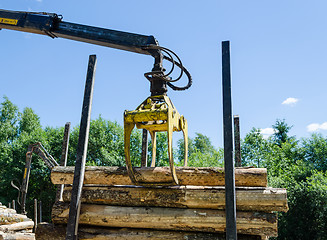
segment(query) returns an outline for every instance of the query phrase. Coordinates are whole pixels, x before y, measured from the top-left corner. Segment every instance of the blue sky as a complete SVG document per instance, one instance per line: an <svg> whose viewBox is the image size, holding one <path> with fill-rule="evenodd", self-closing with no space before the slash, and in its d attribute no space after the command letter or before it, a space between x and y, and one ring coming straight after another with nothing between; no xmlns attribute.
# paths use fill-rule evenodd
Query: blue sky
<svg viewBox="0 0 327 240"><path fill-rule="evenodd" d="M196 131L207 135L217 147L222 145L221 45L221 41L231 40L231 49L233 114L240 115L242 137L254 127L261 128L266 133L271 133L271 127L277 119L284 119L293 127L291 133L299 138L309 136L314 131L327 135L327 117L325 107L327 103L327 26L327 1L226 1L212 0L200 1L168 0L160 2L146 0L140 1L119 1L97 0L93 1L35 0L0 1L0 8L10 10L55 12L63 15L65 21L148 35L154 35L162 46L169 48L176 52L193 76L193 85L189 90L182 92L169 90L168 94L178 110L188 120L190 136L194 138ZM92 113L92 119L97 118L101 114L103 118L122 123L124 109L133 110L149 95L149 84L142 74L152 69L152 57L63 39L58 39L7 30L1 30L0 34L1 50L0 71L1 75L0 96L6 96L21 109L31 106L40 117L42 125L63 126L68 121L77 126L80 119L87 63L89 54L96 54L98 58ZM177 133L173 138L181 138L183 134Z"/></svg>

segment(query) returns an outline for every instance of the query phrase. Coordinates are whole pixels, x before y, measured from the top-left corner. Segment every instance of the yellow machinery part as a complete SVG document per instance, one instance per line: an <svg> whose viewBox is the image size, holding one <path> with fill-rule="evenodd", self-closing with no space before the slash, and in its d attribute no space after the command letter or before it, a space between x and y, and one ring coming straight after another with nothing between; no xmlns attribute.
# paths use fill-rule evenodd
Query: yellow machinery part
<svg viewBox="0 0 327 240"><path fill-rule="evenodd" d="M172 135L174 131L183 131L185 152L184 159L184 166L187 166L188 140L188 132L186 119L178 113L168 96L162 95L158 96L149 96L135 111L124 111L124 139L125 143L124 147L126 164L127 170L132 182L136 185L178 185L178 180L174 165L172 143ZM172 182L143 182L137 179L132 166L130 156L130 135L135 126L140 129L144 129L148 130L151 136L152 144L152 158L151 167L155 167L156 151L156 132L167 132L168 144L168 150L169 162L172 178Z"/></svg>

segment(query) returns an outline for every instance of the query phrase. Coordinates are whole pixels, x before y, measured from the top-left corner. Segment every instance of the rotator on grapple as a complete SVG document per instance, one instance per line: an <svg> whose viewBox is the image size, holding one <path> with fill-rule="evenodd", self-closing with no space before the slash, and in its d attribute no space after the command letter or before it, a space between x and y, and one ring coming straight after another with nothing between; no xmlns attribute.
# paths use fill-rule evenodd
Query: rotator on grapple
<svg viewBox="0 0 327 240"><path fill-rule="evenodd" d="M151 96L144 101L133 111L124 111L124 132L125 154L126 164L129 176L135 185L164 185L179 184L174 165L172 145L172 135L174 131L182 131L184 138L184 166L187 166L188 140L187 122L183 115L180 115L170 99L167 95L167 85L176 90L183 90L187 89L191 86L192 82L190 74L183 66L180 60L176 54L170 50L159 46L151 46L147 49L155 51L155 63L152 72L146 73L144 75L150 82L150 88ZM138 129L145 129L150 132L153 147L152 148L152 158L151 167L155 167L156 149L156 132L167 132L169 164L170 166L172 177L172 181L168 182L143 182L137 178L133 170L130 157L130 136L135 124ZM184 71L188 78L188 84L184 87L176 87L171 83L178 81L182 76ZM172 63L172 67L168 74L165 74L165 70L162 65L162 59L166 59ZM180 76L173 80L169 75L172 73L176 64L181 70ZM178 63L173 59L172 54L178 59ZM162 54L164 51L168 56Z"/></svg>

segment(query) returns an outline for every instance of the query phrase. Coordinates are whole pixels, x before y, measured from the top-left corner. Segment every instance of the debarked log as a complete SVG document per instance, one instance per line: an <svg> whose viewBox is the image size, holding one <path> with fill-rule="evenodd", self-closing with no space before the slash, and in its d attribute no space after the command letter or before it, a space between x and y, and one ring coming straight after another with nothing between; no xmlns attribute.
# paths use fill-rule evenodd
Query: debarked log
<svg viewBox="0 0 327 240"><path fill-rule="evenodd" d="M79 225L78 238L80 240L147 240L149 239L154 240L176 240L185 239L208 240L225 240L226 236L222 233L214 233L192 232L170 231L155 230L147 229L115 228L104 228L94 227L92 228ZM55 225L47 223L39 223L36 232L36 239L59 240L65 240L66 232L66 226L62 225ZM238 240L261 240L261 236L245 235L238 234Z"/></svg>
<svg viewBox="0 0 327 240"><path fill-rule="evenodd" d="M33 233L0 233L0 240L35 240L35 234Z"/></svg>
<svg viewBox="0 0 327 240"><path fill-rule="evenodd" d="M126 228L124 227L164 230L191 231L208 232L225 232L225 211L220 210L200 209L187 209L171 208L149 207L123 207L100 205L82 204L81 209L79 223L88 225ZM277 236L277 217L275 213L252 212L237 212L237 232L241 234L246 234L272 236ZM68 219L69 211L69 203L59 202L54 205L52 212L52 220L54 224L66 224Z"/></svg>
<svg viewBox="0 0 327 240"><path fill-rule="evenodd" d="M185 208L218 209L222 210L225 209L225 187L211 187L189 186L165 187L159 188L128 186L84 186L82 193L82 202L85 203L110 205L119 206L160 207ZM244 187L236 188L236 200L237 210L242 211L262 211L266 212L277 211L281 211L285 212L288 210L286 189ZM71 187L65 187L63 195L63 200L69 203L71 196Z"/></svg>
<svg viewBox="0 0 327 240"><path fill-rule="evenodd" d="M216 167L176 167L176 172L180 185L209 186L224 186L225 182L224 169ZM133 185L129 177L125 167L107 167L87 166L85 172L84 184L111 185ZM267 187L267 170L264 168L235 168L235 185L238 186ZM171 173L169 167L156 167L152 168L148 167L146 168L135 168L135 174L140 182L171 182ZM74 175L74 166L67 167L57 166L52 169L51 178L53 184L72 184Z"/></svg>
<svg viewBox="0 0 327 240"><path fill-rule="evenodd" d="M7 212L0 212L0 225L5 225L10 224L17 223L25 221L29 221L32 219L28 219L26 215L19 214Z"/></svg>
<svg viewBox="0 0 327 240"><path fill-rule="evenodd" d="M11 231L17 231L27 229L32 229L34 226L34 221L30 221L32 220L28 221L27 221L15 223L8 225L0 225L0 231L6 232Z"/></svg>

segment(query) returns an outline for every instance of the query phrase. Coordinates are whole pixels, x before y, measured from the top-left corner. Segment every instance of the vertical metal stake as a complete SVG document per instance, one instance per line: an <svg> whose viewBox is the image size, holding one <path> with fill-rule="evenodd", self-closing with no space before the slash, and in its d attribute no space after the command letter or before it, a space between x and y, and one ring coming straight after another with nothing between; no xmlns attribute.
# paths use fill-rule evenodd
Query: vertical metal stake
<svg viewBox="0 0 327 240"><path fill-rule="evenodd" d="M147 167L147 160L148 144L148 131L145 129L143 129L142 140L142 154L141 163L141 167Z"/></svg>
<svg viewBox="0 0 327 240"><path fill-rule="evenodd" d="M16 207L15 200L12 200L12 209L16 210Z"/></svg>
<svg viewBox="0 0 327 240"><path fill-rule="evenodd" d="M224 142L224 156L225 178L225 191L226 213L226 240L237 240L236 219L236 212L235 189L235 176L234 172L233 149L233 142L232 119L232 113L231 90L231 85L230 62L230 45L229 41L222 41L222 77L223 99L223 120Z"/></svg>
<svg viewBox="0 0 327 240"><path fill-rule="evenodd" d="M41 223L42 221L42 201L39 201L38 206L38 222Z"/></svg>
<svg viewBox="0 0 327 240"><path fill-rule="evenodd" d="M93 95L94 80L96 67L96 55L90 55L89 60L85 88L81 119L79 137L77 149L77 153L74 174L74 178L73 183L71 200L70 204L69 217L67 225L66 240L77 240L78 224L81 204L80 200L84 178L85 168L85 163L86 159L88 142L90 122L92 101Z"/></svg>
<svg viewBox="0 0 327 240"><path fill-rule="evenodd" d="M234 115L234 136L235 154L235 167L240 167L242 166L241 155L240 136L240 128L239 117L238 115Z"/></svg>
<svg viewBox="0 0 327 240"><path fill-rule="evenodd" d="M37 226L37 219L38 221L37 214L38 216L37 212L38 214L37 207L37 199L34 199L34 225L33 232L35 233Z"/></svg>
<svg viewBox="0 0 327 240"><path fill-rule="evenodd" d="M70 127L71 123L69 122L68 121L65 125L63 142L62 147L62 151L60 163L60 166L66 166L67 162L68 152L69 139L70 133ZM62 195L63 195L64 184L62 184L57 186L56 201L63 201Z"/></svg>

